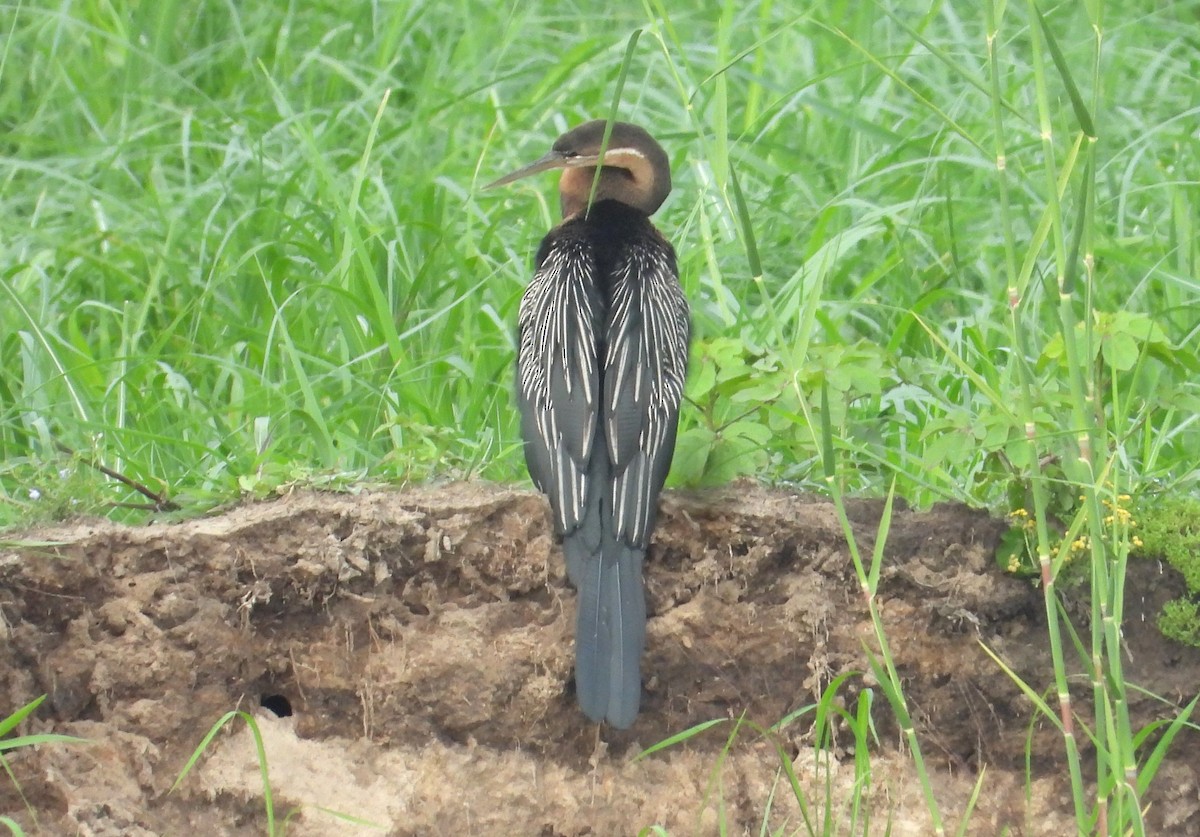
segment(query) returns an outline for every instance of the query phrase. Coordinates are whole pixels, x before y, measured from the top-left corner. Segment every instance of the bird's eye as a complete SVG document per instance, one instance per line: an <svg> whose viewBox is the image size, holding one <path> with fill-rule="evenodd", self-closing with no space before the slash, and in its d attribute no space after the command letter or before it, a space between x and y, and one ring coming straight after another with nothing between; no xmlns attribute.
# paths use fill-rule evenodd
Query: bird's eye
<svg viewBox="0 0 1200 837"><path fill-rule="evenodd" d="M575 158L579 156L578 152L574 151L563 151L563 157L568 159Z"/></svg>

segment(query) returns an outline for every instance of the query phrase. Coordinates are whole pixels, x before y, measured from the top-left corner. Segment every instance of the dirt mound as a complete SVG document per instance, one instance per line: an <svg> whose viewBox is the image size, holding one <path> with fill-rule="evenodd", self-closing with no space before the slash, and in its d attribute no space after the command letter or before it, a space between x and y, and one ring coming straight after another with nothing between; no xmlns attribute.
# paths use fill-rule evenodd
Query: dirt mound
<svg viewBox="0 0 1200 837"><path fill-rule="evenodd" d="M746 731L722 762L728 725L661 753L633 762L640 749L706 719L746 717L766 726L813 700L834 676L863 669L870 628L834 509L824 501L746 486L666 498L647 572L649 622L642 716L629 732L599 731L578 712L571 689L573 600L539 495L470 484L361 496L298 494L192 522L131 528L93 521L25 535L55 545L0 554L0 716L46 692L50 697L22 731L85 736L90 744L17 750L9 759L43 834L264 834L262 791L252 739L243 724L220 736L179 790L167 791L213 722L236 706L254 710L263 732L278 811L301 809L288 825L292 834L630 834L656 822L676 833L754 832L762 825L799 829L804 820L780 777L774 747ZM1003 524L978 511L947 505L926 512L896 511L888 540L881 608L927 757L938 770L936 793L950 823L962 815L981 768L987 769L970 834L1059 834L1073 832L1061 740L984 652L982 642L1036 687L1051 684L1040 591L997 572L991 554ZM875 715L886 745L873 755L872 809L881 828L890 811L892 834L929 834L927 811L886 702L879 695ZM1129 678L1174 702L1190 699L1200 681L1200 653L1171 645L1134 611L1126 624ZM1200 833L1199 736L1182 733L1149 799L1151 823ZM828 778L814 766L807 724L798 721L780 736L802 781L819 801L830 783L836 807L854 781L852 757ZM1151 561L1133 563L1127 600L1151 614L1183 586ZM861 545L868 555L882 506L865 501L850 508ZM0 812L34 825L10 780L0 774ZM1144 697L1132 708L1139 725L1173 714L1173 707ZM1029 802L1024 785L1027 744L1037 769ZM1082 714L1088 687L1080 679L1074 697ZM331 809L383 828L352 824ZM854 677L846 701L865 685Z"/></svg>

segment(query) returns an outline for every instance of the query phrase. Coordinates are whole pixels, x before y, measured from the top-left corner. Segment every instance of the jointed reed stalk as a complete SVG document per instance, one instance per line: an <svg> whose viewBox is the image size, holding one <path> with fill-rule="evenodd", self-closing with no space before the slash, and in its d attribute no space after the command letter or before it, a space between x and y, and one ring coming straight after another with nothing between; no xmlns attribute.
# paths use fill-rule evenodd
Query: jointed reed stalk
<svg viewBox="0 0 1200 837"><path fill-rule="evenodd" d="M995 51L1001 24L994 2L987 5L988 49L998 186L1002 212L1010 306L1010 327L1022 395L1018 408L1029 446L1027 459L1036 530L1036 550L1040 571L1058 706L1058 718L1067 757L1076 821L1081 831L1143 834L1137 789L1138 779L1120 655L1123 588L1128 539L1124 522L1116 515L1107 529L1104 495L1111 492L1114 507L1120 494L1111 461L1101 464L1097 458L1106 446L1105 416L1092 372L1096 337L1093 332L1094 208L1097 132L1092 117L1100 102L1100 52L1102 41L1099 4L1089 4L1088 13L1096 37L1091 72L1093 94L1090 108L1084 104L1065 59L1037 5L1029 0L1032 61L1041 144L1046 206L1019 270L1007 177L999 60ZM1070 396L1069 434L1072 450L1064 457L1063 468L1070 485L1080 493L1081 511L1070 531L1085 530L1089 546L1091 598L1091 639L1087 657L1095 714L1092 738L1096 748L1096 807L1088 809L1062 638L1061 612L1055 588L1070 549L1055 549L1051 540L1048 478L1043 468L1035 415L1040 402L1028 360L1034 356L1031 333L1037 321L1032 308L1040 294L1030 291L1030 281L1048 238L1053 259L1054 279L1043 292L1057 296L1056 310ZM1051 60L1068 94L1080 132L1060 163L1056 154L1047 57ZM1077 204L1073 228L1068 230L1065 197Z"/></svg>
<svg viewBox="0 0 1200 837"><path fill-rule="evenodd" d="M869 567L864 563L845 509L841 488L839 484L833 443L827 387L823 387L821 394L821 412L825 419L821 424L824 476L837 511L839 521L846 539L864 602L871 620L872 629L878 649L878 656L869 648L865 648L873 675L884 692L896 717L916 768L934 834L945 835L945 829L915 728L878 607L876 597L891 518L894 487L889 491L878 529ZM809 409L804 405L805 412L813 426Z"/></svg>
<svg viewBox="0 0 1200 837"><path fill-rule="evenodd" d="M1003 107L1000 84L1000 69L996 48L1002 22L997 16L995 2L986 4L987 37L998 190L1001 198L1010 315L1009 324L1021 388L1021 397L1017 409L1029 447L1030 484L1036 524L1036 549L1039 562L1060 722L1068 762L1076 820L1083 821L1086 815L1078 742L1075 734L1054 583L1062 561L1052 562L1048 519L1048 489L1039 458L1034 410L1038 402L1034 393L1034 375L1025 359L1034 356L1029 333L1023 326L1022 315L1027 305L1027 293L1033 260L1027 257L1018 273L1015 252L1016 248L1007 176L1007 159L1002 115ZM1053 165L1052 138L1048 126L1043 126L1043 143L1049 166ZM1057 206L1057 186L1051 169L1050 179L1051 219ZM1045 90L1044 73L1039 62L1037 76L1039 88ZM1038 235L1029 250L1041 249ZM1044 218L1038 230L1044 238L1046 227Z"/></svg>

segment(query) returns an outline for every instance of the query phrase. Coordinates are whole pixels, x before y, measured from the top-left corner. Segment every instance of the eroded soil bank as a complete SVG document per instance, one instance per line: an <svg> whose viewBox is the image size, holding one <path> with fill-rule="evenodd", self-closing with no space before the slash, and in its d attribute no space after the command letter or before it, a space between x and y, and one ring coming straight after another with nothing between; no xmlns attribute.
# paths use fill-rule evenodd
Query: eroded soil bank
<svg viewBox="0 0 1200 837"><path fill-rule="evenodd" d="M631 731L598 730L577 711L571 690L573 600L539 495L487 485L458 485L355 496L302 493L186 523L128 528L104 522L77 523L22 535L55 545L0 552L0 716L46 692L50 698L20 732L54 732L86 737L90 744L17 750L9 757L37 826L8 777L0 774L0 808L34 833L107 835L267 833L254 745L244 724L221 734L179 790L167 793L193 750L216 720L235 706L253 710L262 727L278 815L297 808L289 834L630 834L657 822L675 834L716 833L721 809L732 833L758 833L762 821L805 834L798 806L779 782L775 749L747 730L721 763L729 724L635 763L639 749L702 721L742 715L765 726L811 702L837 674L867 669L863 645L872 635L833 506L822 500L742 485L711 493L667 495L647 573L649 622L643 713ZM985 652L984 645L1040 690L1052 683L1040 591L998 572L991 556L1003 523L961 506L939 506L927 512L896 511L886 548L881 608L945 817L952 827L962 815L982 767L986 771L970 834L1073 834L1061 739L1044 719L1031 724L1035 778L1029 802L1024 787L1031 705ZM1167 703L1139 696L1132 710L1139 726L1173 714L1200 686L1200 654L1161 639L1149 619L1183 584L1155 562L1137 561L1129 577L1126 672ZM887 704L877 690L875 715L884 742L873 752L872 833L930 834L926 807ZM1156 833L1200 833L1200 736L1184 732L1146 802ZM827 778L813 769L809 722L796 722L779 738L820 810ZM869 555L882 506L866 501L851 507L860 547ZM854 780L846 734L831 781L837 805ZM1084 721L1088 687L1078 678L1073 693ZM847 705L865 685L857 675L846 686ZM356 825L320 809L341 812L379 826Z"/></svg>

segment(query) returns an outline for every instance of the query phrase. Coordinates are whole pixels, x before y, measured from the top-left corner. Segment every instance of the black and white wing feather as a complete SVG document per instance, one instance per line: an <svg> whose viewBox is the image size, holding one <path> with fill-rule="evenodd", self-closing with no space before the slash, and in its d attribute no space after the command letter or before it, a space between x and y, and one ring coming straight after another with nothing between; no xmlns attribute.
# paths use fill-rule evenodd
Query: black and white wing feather
<svg viewBox="0 0 1200 837"><path fill-rule="evenodd" d="M603 421L610 468L609 495L614 537L627 544L644 549L649 544L657 511L657 500L673 457L679 409L686 373L690 325L688 305L679 285L674 250L657 233L640 237L636 244L626 248L614 271L607 331L604 367Z"/></svg>
<svg viewBox="0 0 1200 837"><path fill-rule="evenodd" d="M576 688L580 704L587 716L625 728L635 720L641 698L640 658L644 649L646 616L642 568L656 518L657 500L672 459L687 362L689 327L688 307L678 282L674 251L646 219L628 209L600 204L597 210L615 224L570 219L543 241L535 274L522 299L519 318L517 394L528 466L535 484L547 495L563 545L569 578L577 589Z"/></svg>
<svg viewBox="0 0 1200 837"><path fill-rule="evenodd" d="M597 339L601 304L596 295L595 263L587 239L568 237L549 241L537 270L522 299L519 316L518 373L517 390L527 462L533 482L548 496L560 535L572 534L584 522L593 481L589 473L600 414L600 371ZM598 542L599 532L589 539Z"/></svg>

